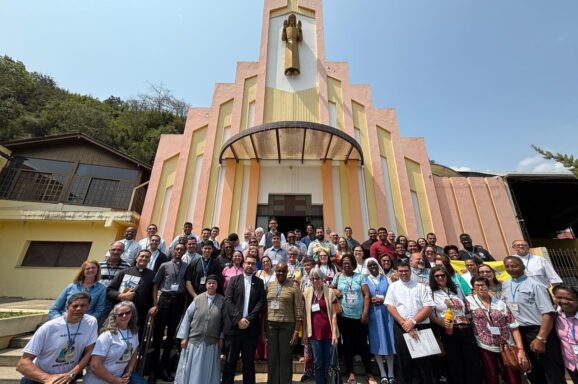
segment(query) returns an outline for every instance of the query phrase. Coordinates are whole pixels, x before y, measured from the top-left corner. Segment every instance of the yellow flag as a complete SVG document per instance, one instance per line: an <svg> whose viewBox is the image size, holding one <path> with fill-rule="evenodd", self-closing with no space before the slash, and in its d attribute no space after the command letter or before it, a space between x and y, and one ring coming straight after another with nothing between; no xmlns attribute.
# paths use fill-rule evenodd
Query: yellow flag
<svg viewBox="0 0 578 384"><path fill-rule="evenodd" d="M497 279L501 282L508 280L511 277L506 273L504 265L502 261L488 261L483 263L488 265L496 271L496 275ZM465 262L460 260L451 260L451 264L456 271L461 274L467 272L465 266Z"/></svg>

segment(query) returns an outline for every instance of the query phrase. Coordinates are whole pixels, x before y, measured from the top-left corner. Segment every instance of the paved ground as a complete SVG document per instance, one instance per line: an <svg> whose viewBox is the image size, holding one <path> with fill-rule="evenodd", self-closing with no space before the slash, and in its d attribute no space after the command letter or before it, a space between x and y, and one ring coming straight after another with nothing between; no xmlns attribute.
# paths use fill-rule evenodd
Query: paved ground
<svg viewBox="0 0 578 384"><path fill-rule="evenodd" d="M0 297L0 310L19 310L42 311L48 311L48 309L53 302L53 300L29 300L21 298L14 298Z"/></svg>

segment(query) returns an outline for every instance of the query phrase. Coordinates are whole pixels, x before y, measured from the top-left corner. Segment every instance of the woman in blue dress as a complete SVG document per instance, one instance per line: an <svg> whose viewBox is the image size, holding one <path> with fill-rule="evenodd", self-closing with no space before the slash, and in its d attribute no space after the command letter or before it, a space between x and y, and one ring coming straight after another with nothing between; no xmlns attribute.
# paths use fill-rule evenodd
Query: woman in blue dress
<svg viewBox="0 0 578 384"><path fill-rule="evenodd" d="M388 280L378 262L375 258L367 258L364 263L364 274L366 275L364 283L368 288L371 299L371 303L369 311L369 347L370 351L374 356L380 370L381 380L381 384L396 384L393 368L395 349L394 343L393 328L394 320L383 303L389 284ZM387 374L383 362L384 358L387 364Z"/></svg>

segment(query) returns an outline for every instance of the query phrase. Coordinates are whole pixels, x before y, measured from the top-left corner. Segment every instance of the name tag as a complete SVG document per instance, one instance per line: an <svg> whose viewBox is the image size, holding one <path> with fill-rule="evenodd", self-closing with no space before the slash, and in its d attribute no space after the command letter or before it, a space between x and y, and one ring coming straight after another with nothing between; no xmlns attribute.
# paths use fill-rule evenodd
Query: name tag
<svg viewBox="0 0 578 384"><path fill-rule="evenodd" d="M354 305L356 301L357 297L358 296L354 293L347 293L346 296L346 303L349 305Z"/></svg>
<svg viewBox="0 0 578 384"><path fill-rule="evenodd" d="M501 335L501 333L499 327L489 326L488 325L489 332L490 330L491 335Z"/></svg>
<svg viewBox="0 0 578 384"><path fill-rule="evenodd" d="M573 353L576 355L578 355L578 345L574 344L572 345Z"/></svg>
<svg viewBox="0 0 578 384"><path fill-rule="evenodd" d="M273 300L271 303L271 308L274 310L279 310L280 308L280 304L278 300Z"/></svg>
<svg viewBox="0 0 578 384"><path fill-rule="evenodd" d="M513 311L517 312L519 310L518 308L518 304L516 303L511 303L508 305L511 311Z"/></svg>
<svg viewBox="0 0 578 384"><path fill-rule="evenodd" d="M176 292L179 290L179 284L171 284L171 288L170 286L171 291Z"/></svg>
<svg viewBox="0 0 578 384"><path fill-rule="evenodd" d="M317 303L314 304L313 303L311 308L312 312L315 312L320 311L320 305Z"/></svg>
<svg viewBox="0 0 578 384"><path fill-rule="evenodd" d="M205 285L206 283L206 278L204 275L202 278L201 276L200 283L201 285Z"/></svg>
<svg viewBox="0 0 578 384"><path fill-rule="evenodd" d="M380 294L376 294L375 297L379 299L384 299L384 295Z"/></svg>

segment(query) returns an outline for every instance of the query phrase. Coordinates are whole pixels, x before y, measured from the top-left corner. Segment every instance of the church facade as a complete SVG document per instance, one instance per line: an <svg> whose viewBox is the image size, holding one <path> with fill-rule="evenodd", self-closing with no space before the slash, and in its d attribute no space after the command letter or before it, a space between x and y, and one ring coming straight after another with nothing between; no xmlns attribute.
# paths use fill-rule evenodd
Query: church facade
<svg viewBox="0 0 578 384"><path fill-rule="evenodd" d="M485 244L492 254L500 258L509 254L511 241L522 236L506 186L499 177L464 177L431 165L423 138L401 137L395 109L373 106L370 85L351 84L346 63L325 61L323 17L321 0L266 0L264 7L259 61L238 63L234 84L216 84L210 108L190 108L184 133L180 135L163 135L160 140L140 221L139 236L146 236L146 225L156 223L164 239L170 239L180 232L184 222L191 221L197 234L204 227L219 226L223 235L232 232L242 233L246 228L267 227L267 217L276 216L282 230L304 227L306 222L326 226L342 234L344 226L352 226L356 239L365 240L368 228L382 226L413 239L435 232L440 244L459 244L458 237L461 232L468 232L477 244Z"/></svg>

